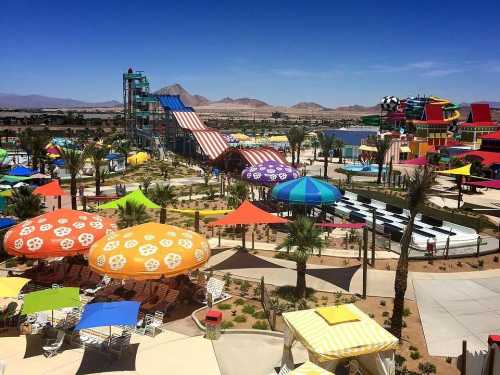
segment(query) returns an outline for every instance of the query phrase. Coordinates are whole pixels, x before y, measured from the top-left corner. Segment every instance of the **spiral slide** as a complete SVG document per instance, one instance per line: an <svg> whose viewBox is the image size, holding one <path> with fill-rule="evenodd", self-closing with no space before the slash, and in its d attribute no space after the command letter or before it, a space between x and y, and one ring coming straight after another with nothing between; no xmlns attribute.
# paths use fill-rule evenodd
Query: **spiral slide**
<svg viewBox="0 0 500 375"><path fill-rule="evenodd" d="M460 115L459 110L458 112L459 106L450 102L449 100L431 96L432 103L441 104L443 105L443 109L445 113L445 117L444 120L450 122L454 121L459 119ZM446 115L449 114L449 116Z"/></svg>

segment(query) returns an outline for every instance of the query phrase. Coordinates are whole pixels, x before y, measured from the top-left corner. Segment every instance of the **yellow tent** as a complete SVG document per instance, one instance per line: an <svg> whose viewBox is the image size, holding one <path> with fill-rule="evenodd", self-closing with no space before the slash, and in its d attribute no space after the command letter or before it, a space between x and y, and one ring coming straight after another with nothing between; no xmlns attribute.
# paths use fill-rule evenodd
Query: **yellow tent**
<svg viewBox="0 0 500 375"><path fill-rule="evenodd" d="M289 375L334 375L333 373L322 368L309 361L307 361L304 363L299 367L289 373Z"/></svg>
<svg viewBox="0 0 500 375"><path fill-rule="evenodd" d="M375 152L377 152L377 147L365 145L361 145L359 148L360 151Z"/></svg>
<svg viewBox="0 0 500 375"><path fill-rule="evenodd" d="M228 213L233 211L235 211L231 209L221 210L207 210L209 209L204 210L184 209L169 209L170 211L184 214L194 216L196 211L199 211L200 217L214 216L227 214Z"/></svg>
<svg viewBox="0 0 500 375"><path fill-rule="evenodd" d="M0 277L0 297L9 297L13 298L18 297L21 290L30 280L26 278L18 277Z"/></svg>
<svg viewBox="0 0 500 375"><path fill-rule="evenodd" d="M461 167L443 171L438 171L438 173L442 174L457 175L466 176L470 176L471 167L471 164L466 165Z"/></svg>
<svg viewBox="0 0 500 375"><path fill-rule="evenodd" d="M250 137L242 133L235 133L231 134L232 137L239 141L246 141L250 140Z"/></svg>
<svg viewBox="0 0 500 375"><path fill-rule="evenodd" d="M382 327L374 320L364 313L353 304L338 305L327 308L303 310L284 313L283 318L291 337L298 340L308 349L310 357L315 363L337 360L343 358L362 356L396 349L398 345L398 339ZM285 343L285 347L291 347L291 343ZM288 354L284 352L284 358Z"/></svg>
<svg viewBox="0 0 500 375"><path fill-rule="evenodd" d="M144 152L139 152L127 158L127 160L128 164L135 165L139 165L143 164L147 161L148 161L150 157L149 157L148 153Z"/></svg>
<svg viewBox="0 0 500 375"><path fill-rule="evenodd" d="M281 135L279 136L271 136L269 139L270 143L271 142L281 143L288 142L288 140L287 136Z"/></svg>

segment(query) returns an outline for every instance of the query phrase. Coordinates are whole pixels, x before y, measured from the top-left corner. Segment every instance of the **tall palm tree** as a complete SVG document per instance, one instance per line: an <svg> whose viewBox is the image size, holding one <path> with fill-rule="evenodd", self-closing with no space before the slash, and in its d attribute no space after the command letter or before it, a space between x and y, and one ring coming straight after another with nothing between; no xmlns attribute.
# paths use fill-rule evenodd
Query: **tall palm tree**
<svg viewBox="0 0 500 375"><path fill-rule="evenodd" d="M410 178L408 185L408 189L406 199L410 216L401 240L401 250L396 272L394 288L395 292L393 311L391 322L391 332L401 340L402 334L403 317L404 307L404 300L407 287L408 267L408 260L409 248L411 241L415 218L424 202L433 180L433 173L431 168L418 168Z"/></svg>
<svg viewBox="0 0 500 375"><path fill-rule="evenodd" d="M333 147L335 141L335 137L333 135L329 135L324 132L322 132L318 134L318 140L323 153L324 163L324 178L327 179L328 177L328 158Z"/></svg>
<svg viewBox="0 0 500 375"><path fill-rule="evenodd" d="M160 223L166 223L167 215L167 205L176 202L176 195L173 187L169 184L163 185L156 183L154 189L151 190L148 195L151 200L155 203L161 206L160 215Z"/></svg>
<svg viewBox="0 0 500 375"><path fill-rule="evenodd" d="M313 255L315 250L318 250L319 254L320 254L325 245L324 241L321 237L321 230L315 226L313 221L309 217L299 216L296 220L288 224L288 236L277 246L277 250L285 248L289 249L294 248L291 257L296 263L297 274L296 287L296 298L304 298L306 293L306 276L307 262L310 256Z"/></svg>
<svg viewBox="0 0 500 375"><path fill-rule="evenodd" d="M296 152L296 164L300 166L300 156L302 144L304 142L306 133L304 127L300 126L301 127L297 127L295 134Z"/></svg>
<svg viewBox="0 0 500 375"><path fill-rule="evenodd" d="M148 214L144 205L126 201L124 206L120 205L118 207L119 210L118 213L119 218L118 223L118 228L124 228L133 226L145 223L149 221L150 217Z"/></svg>
<svg viewBox="0 0 500 375"><path fill-rule="evenodd" d="M375 141L375 145L377 150L375 156L375 160L378 166L378 169L377 184L381 184L382 171L385 161L385 156L391 145L391 139L387 137L382 137L384 138L377 138Z"/></svg>
<svg viewBox="0 0 500 375"><path fill-rule="evenodd" d="M105 146L94 143L88 146L88 154L91 158L93 167L95 171L95 196L99 196L101 192L100 188L101 186L101 167L105 158L108 155L109 149Z"/></svg>
<svg viewBox="0 0 500 375"><path fill-rule="evenodd" d="M334 146L336 149L339 156L339 163L342 164L343 162L343 149L345 145L344 141L340 139L336 139L335 142Z"/></svg>
<svg viewBox="0 0 500 375"><path fill-rule="evenodd" d="M291 127L288 131L286 136L287 136L290 148L292 159L292 166L295 166L295 155L296 145L297 145L296 141L297 126Z"/></svg>
<svg viewBox="0 0 500 375"><path fill-rule="evenodd" d="M8 205L7 212L23 220L37 216L42 212L43 206L40 195L33 194L33 189L27 186L22 186L12 190L12 195L8 199Z"/></svg>
<svg viewBox="0 0 500 375"><path fill-rule="evenodd" d="M314 152L313 160L316 161L317 155L317 149L319 145L319 141L318 141L317 137L314 137L311 142L312 146L313 146Z"/></svg>
<svg viewBox="0 0 500 375"><path fill-rule="evenodd" d="M89 152L89 148L86 148L82 151L76 149L66 148L61 148L60 151L61 158L64 160L64 166L68 171L70 175L70 188L72 210L77 210L77 176L84 164Z"/></svg>
<svg viewBox="0 0 500 375"><path fill-rule="evenodd" d="M231 184L228 188L227 192L228 194L226 199L229 207L232 208L236 208L240 206L248 197L249 193L248 185L242 181L238 181L235 183Z"/></svg>

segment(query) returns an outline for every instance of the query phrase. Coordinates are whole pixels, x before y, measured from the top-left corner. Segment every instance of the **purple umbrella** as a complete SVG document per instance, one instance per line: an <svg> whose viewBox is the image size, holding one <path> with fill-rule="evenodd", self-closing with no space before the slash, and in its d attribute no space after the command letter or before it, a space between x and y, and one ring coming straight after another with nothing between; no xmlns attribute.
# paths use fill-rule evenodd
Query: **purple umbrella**
<svg viewBox="0 0 500 375"><path fill-rule="evenodd" d="M280 182L290 181L299 177L299 172L295 169L287 165L274 161L267 161L255 166L248 167L243 170L241 175L243 179L254 184L263 185L273 185Z"/></svg>

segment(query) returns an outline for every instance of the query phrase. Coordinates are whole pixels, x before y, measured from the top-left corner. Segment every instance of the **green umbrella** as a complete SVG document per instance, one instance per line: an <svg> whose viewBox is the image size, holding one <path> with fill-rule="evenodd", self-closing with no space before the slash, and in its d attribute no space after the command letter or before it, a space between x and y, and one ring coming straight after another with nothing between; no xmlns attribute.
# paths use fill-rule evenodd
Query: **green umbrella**
<svg viewBox="0 0 500 375"><path fill-rule="evenodd" d="M18 182L27 180L32 179L31 177L19 176L3 175L0 180L2 182Z"/></svg>
<svg viewBox="0 0 500 375"><path fill-rule="evenodd" d="M137 204L141 204L148 208L157 209L162 208L150 200L143 194L142 190L139 189L130 193L123 197L113 201L104 204L99 206L98 209L116 209L120 206L125 206L126 202Z"/></svg>
<svg viewBox="0 0 500 375"><path fill-rule="evenodd" d="M7 156L7 151L4 149L0 149L0 164L2 164L5 160Z"/></svg>
<svg viewBox="0 0 500 375"><path fill-rule="evenodd" d="M27 294L24 298L24 303L21 312L22 315L32 314L38 312L52 310L52 321L53 319L53 311L56 310L69 307L79 307L80 305L79 288L64 287L66 288L52 288L34 292Z"/></svg>

